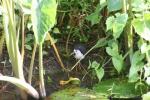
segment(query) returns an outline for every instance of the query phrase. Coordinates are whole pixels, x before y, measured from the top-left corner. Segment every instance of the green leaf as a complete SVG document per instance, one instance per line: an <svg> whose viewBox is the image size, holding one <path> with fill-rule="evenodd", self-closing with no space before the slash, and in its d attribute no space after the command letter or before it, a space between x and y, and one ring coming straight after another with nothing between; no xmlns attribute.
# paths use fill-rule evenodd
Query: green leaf
<svg viewBox="0 0 150 100"><path fill-rule="evenodd" d="M98 78L100 82L103 77L104 75L104 70L101 66L101 68L95 69L97 77L98 77Z"/></svg>
<svg viewBox="0 0 150 100"><path fill-rule="evenodd" d="M141 51L136 51L133 55L131 62L131 66L134 65L138 64L146 57L144 55L139 52Z"/></svg>
<svg viewBox="0 0 150 100"><path fill-rule="evenodd" d="M144 43L142 44L140 50L141 48L141 53L147 53L150 49L150 45L146 44L148 43Z"/></svg>
<svg viewBox="0 0 150 100"><path fill-rule="evenodd" d="M92 27L94 24L98 24L100 21L102 17L100 14L100 12L103 7L102 5L102 8L100 4L98 4L95 11L86 17L86 20L91 21Z"/></svg>
<svg viewBox="0 0 150 100"><path fill-rule="evenodd" d="M95 12L86 17L87 20L90 21L91 21L92 26L99 23L102 17L98 14L100 13Z"/></svg>
<svg viewBox="0 0 150 100"><path fill-rule="evenodd" d="M29 50L32 50L32 47L29 45L25 45L25 48Z"/></svg>
<svg viewBox="0 0 150 100"><path fill-rule="evenodd" d="M128 17L128 15L124 13L125 14L116 13L116 16L115 21L113 25L113 35L115 39L119 38L121 33L122 33L123 30L126 24Z"/></svg>
<svg viewBox="0 0 150 100"><path fill-rule="evenodd" d="M108 55L109 54L111 56L116 56L116 52L113 51L110 47L106 47L106 51Z"/></svg>
<svg viewBox="0 0 150 100"><path fill-rule="evenodd" d="M107 0L108 10L109 12L114 11L120 10L122 7L122 3L123 5L122 0Z"/></svg>
<svg viewBox="0 0 150 100"><path fill-rule="evenodd" d="M133 18L132 24L134 27L135 31L139 34L143 32L144 32L144 21L140 18L135 18L134 20Z"/></svg>
<svg viewBox="0 0 150 100"><path fill-rule="evenodd" d="M146 7L146 5L145 5L143 0L132 0L131 2L133 9L132 7L132 11L134 11L138 12L143 11Z"/></svg>
<svg viewBox="0 0 150 100"><path fill-rule="evenodd" d="M91 68L98 69L100 65L97 61L93 61L91 65Z"/></svg>
<svg viewBox="0 0 150 100"><path fill-rule="evenodd" d="M123 24L117 23L113 23L116 25L113 25L113 36L115 39L119 38L123 30L124 26Z"/></svg>
<svg viewBox="0 0 150 100"><path fill-rule="evenodd" d="M114 31L113 32L113 36L115 39L119 38L125 26L128 19L128 15L124 13L124 14L116 13L114 18L114 16L109 16L111 17L107 18L106 23L107 27L107 31L110 30Z"/></svg>
<svg viewBox="0 0 150 100"><path fill-rule="evenodd" d="M120 73L122 69L124 64L123 65L124 61L123 63L123 57L120 55L112 57L112 61L115 68L118 72L119 73Z"/></svg>
<svg viewBox="0 0 150 100"><path fill-rule="evenodd" d="M53 31L53 33L58 34L60 34L60 30L58 28L54 28Z"/></svg>
<svg viewBox="0 0 150 100"><path fill-rule="evenodd" d="M148 41L150 41L150 13L145 13L143 17L144 17L144 19L142 18L137 18L133 19L132 24L134 27L134 28L138 35L139 35L143 38Z"/></svg>
<svg viewBox="0 0 150 100"><path fill-rule="evenodd" d="M144 16L144 21L147 27L150 28L150 13L145 13Z"/></svg>
<svg viewBox="0 0 150 100"><path fill-rule="evenodd" d="M133 55L132 57L130 70L129 71L129 82L136 82L139 78L140 80L140 77L138 73L138 71L139 71L144 67L144 63L141 61L146 57L144 55L139 52L141 51L136 51Z"/></svg>
<svg viewBox="0 0 150 100"><path fill-rule="evenodd" d="M110 97L111 95L112 99L112 100L116 100L116 97L119 100L131 100L131 98L135 98L136 97L141 96L141 90L143 94L144 92L143 88L141 89L138 88L136 91L135 87L135 83L129 83L127 80L127 79L118 78L114 79L110 78L112 79L109 79L102 81L94 86L93 89L95 91L102 94L108 96L106 97ZM98 100L102 100L104 99L100 99ZM150 100L149 98L148 100Z"/></svg>
<svg viewBox="0 0 150 100"><path fill-rule="evenodd" d="M107 31L112 29L113 28L113 24L115 20L114 16L111 16L107 18L106 23L107 27Z"/></svg>
<svg viewBox="0 0 150 100"><path fill-rule="evenodd" d="M39 44L44 42L44 39L48 31L54 26L56 19L56 13L57 7L56 0L33 0L32 3L32 14L31 14L33 26L34 33L36 40L37 43Z"/></svg>
<svg viewBox="0 0 150 100"><path fill-rule="evenodd" d="M94 47L95 48L99 48L105 46L107 43L107 39L106 38L102 38L100 39L99 39Z"/></svg>
<svg viewBox="0 0 150 100"><path fill-rule="evenodd" d="M148 93L142 95L142 100L150 100L150 92L146 92Z"/></svg>
<svg viewBox="0 0 150 100"><path fill-rule="evenodd" d="M109 47L106 47L106 52L111 56L117 56L119 54L118 51L118 46L117 42L112 42Z"/></svg>

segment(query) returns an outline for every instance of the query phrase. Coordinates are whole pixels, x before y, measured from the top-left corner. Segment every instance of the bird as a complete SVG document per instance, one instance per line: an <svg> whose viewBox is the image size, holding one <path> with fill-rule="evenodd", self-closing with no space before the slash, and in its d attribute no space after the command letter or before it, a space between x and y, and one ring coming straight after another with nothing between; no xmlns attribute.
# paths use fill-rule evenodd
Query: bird
<svg viewBox="0 0 150 100"><path fill-rule="evenodd" d="M84 59L85 58L86 48L84 44L76 44L74 47L73 54L74 52L74 57L76 60L80 60L80 61ZM76 66L76 70L77 72L79 67L81 70L81 67L85 70L81 64L81 62L79 62L78 67L78 69Z"/></svg>
<svg viewBox="0 0 150 100"><path fill-rule="evenodd" d="M81 44L76 44L74 47L74 51L73 49L75 59L80 60L84 59L85 58L84 53L85 55L86 51L85 45Z"/></svg>

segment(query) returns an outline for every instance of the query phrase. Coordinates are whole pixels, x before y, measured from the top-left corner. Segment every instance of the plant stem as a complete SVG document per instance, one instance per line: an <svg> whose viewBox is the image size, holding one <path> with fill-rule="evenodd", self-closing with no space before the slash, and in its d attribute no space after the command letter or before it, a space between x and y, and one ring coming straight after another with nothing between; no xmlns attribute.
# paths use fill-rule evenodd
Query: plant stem
<svg viewBox="0 0 150 100"><path fill-rule="evenodd" d="M42 43L40 43L39 46L39 85L41 96L44 97L46 96L46 94L44 82L44 73L43 64L43 60L42 47Z"/></svg>
<svg viewBox="0 0 150 100"><path fill-rule="evenodd" d="M126 30L128 37L128 48L130 51L129 58L130 56L130 61L131 61L133 53L133 34L132 29L133 31L132 26L132 22L131 24L132 18L132 7L131 2L132 4L131 0L128 0L129 8L129 14L128 12L129 17L127 29L127 32Z"/></svg>
<svg viewBox="0 0 150 100"><path fill-rule="evenodd" d="M22 61L24 58L24 46L25 42L24 44L25 39L24 34L24 14L22 14L22 30L21 28L22 32L22 46L21 51Z"/></svg>
<svg viewBox="0 0 150 100"><path fill-rule="evenodd" d="M31 61L29 70L28 81L30 85L32 80L32 75L34 62L35 56L37 45L36 41L34 44L34 48L33 49Z"/></svg>
<svg viewBox="0 0 150 100"><path fill-rule="evenodd" d="M0 39L0 57L2 54L4 41L5 39L5 36L3 32L2 31L2 35Z"/></svg>
<svg viewBox="0 0 150 100"><path fill-rule="evenodd" d="M66 50L67 58L69 56L68 49L68 43L71 35L72 29L73 28L71 28L67 37L66 46Z"/></svg>
<svg viewBox="0 0 150 100"><path fill-rule="evenodd" d="M66 70L60 56L54 42L49 32L48 34L47 32L48 36L48 37L55 52L58 59L60 66L64 69L62 70Z"/></svg>

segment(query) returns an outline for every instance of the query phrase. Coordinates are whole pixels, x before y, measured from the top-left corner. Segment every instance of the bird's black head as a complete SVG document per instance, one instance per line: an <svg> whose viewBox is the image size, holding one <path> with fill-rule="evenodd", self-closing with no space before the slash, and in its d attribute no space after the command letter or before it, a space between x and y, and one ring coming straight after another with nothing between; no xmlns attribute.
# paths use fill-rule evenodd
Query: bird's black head
<svg viewBox="0 0 150 100"><path fill-rule="evenodd" d="M74 46L74 50L80 50L80 52L84 55L86 53L86 49L85 45L81 44L77 44Z"/></svg>

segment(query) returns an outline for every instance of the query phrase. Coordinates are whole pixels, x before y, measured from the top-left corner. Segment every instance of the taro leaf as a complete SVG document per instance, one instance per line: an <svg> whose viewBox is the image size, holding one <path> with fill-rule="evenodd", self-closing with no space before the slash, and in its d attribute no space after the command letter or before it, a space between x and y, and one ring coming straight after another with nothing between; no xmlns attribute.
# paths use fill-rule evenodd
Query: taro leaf
<svg viewBox="0 0 150 100"><path fill-rule="evenodd" d="M112 57L112 61L114 66L118 73L120 73L122 69L124 64L123 63L123 57L120 55Z"/></svg>
<svg viewBox="0 0 150 100"><path fill-rule="evenodd" d="M129 15L125 14L116 13L114 18L114 16L109 17L106 22L107 27L107 31L110 30L114 31L113 32L113 36L115 39L119 38L126 24L128 17L128 16Z"/></svg>
<svg viewBox="0 0 150 100"><path fill-rule="evenodd" d="M138 73L138 71L139 71L144 67L144 63L141 61L143 60L145 56L144 55L139 52L141 51L136 51L133 55L131 62L131 65L129 73L129 82L136 82L140 77Z"/></svg>
<svg viewBox="0 0 150 100"><path fill-rule="evenodd" d="M98 77L98 78L100 82L103 77L104 75L104 70L101 66L101 68L95 69L97 77Z"/></svg>
<svg viewBox="0 0 150 100"><path fill-rule="evenodd" d="M119 10L122 8L122 3L123 5L122 1L124 0L107 0L108 10L109 12Z"/></svg>
<svg viewBox="0 0 150 100"><path fill-rule="evenodd" d="M144 19L138 18L133 19L132 24L134 27L134 28L138 35L139 35L143 38L148 41L150 41L150 13L146 13L145 15L144 13Z"/></svg>
<svg viewBox="0 0 150 100"><path fill-rule="evenodd" d="M57 7L56 0L33 0L32 3L32 12L31 17L32 15L32 21L34 33L36 40L37 43L39 44L44 42L44 39L48 31L54 26L56 17L56 13Z"/></svg>

